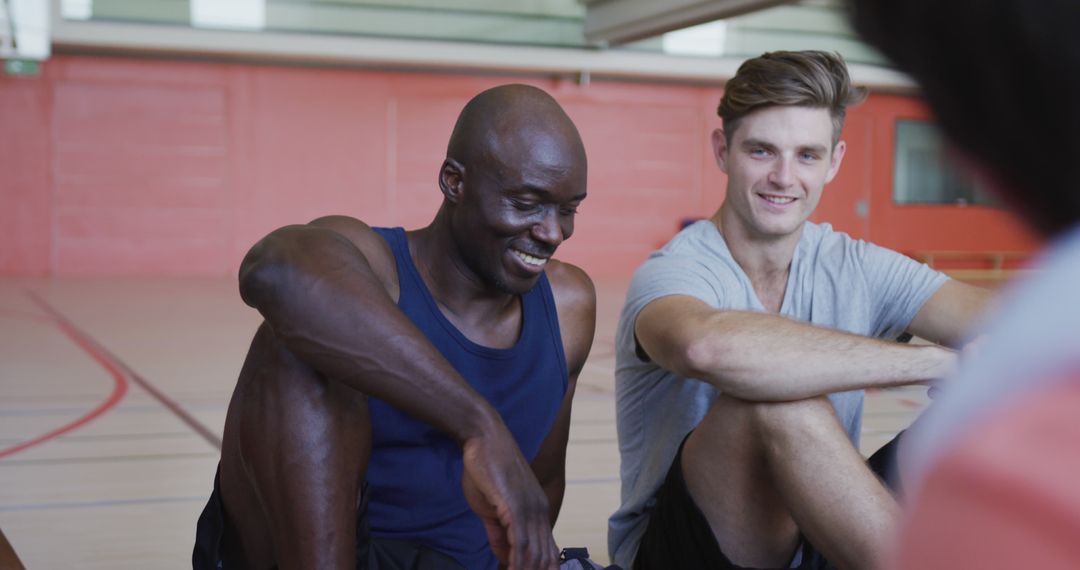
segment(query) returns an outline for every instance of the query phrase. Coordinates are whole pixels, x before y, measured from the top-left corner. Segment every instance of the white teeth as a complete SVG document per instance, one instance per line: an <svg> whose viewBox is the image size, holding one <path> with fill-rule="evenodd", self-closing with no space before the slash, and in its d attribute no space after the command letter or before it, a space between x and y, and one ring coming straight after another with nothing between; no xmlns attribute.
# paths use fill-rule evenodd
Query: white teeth
<svg viewBox="0 0 1080 570"><path fill-rule="evenodd" d="M765 195L761 195L763 198L771 203L778 204L786 204L791 202L796 199L792 197L782 197Z"/></svg>
<svg viewBox="0 0 1080 570"><path fill-rule="evenodd" d="M516 250L512 252L529 265L542 266L546 263L547 259L535 257Z"/></svg>

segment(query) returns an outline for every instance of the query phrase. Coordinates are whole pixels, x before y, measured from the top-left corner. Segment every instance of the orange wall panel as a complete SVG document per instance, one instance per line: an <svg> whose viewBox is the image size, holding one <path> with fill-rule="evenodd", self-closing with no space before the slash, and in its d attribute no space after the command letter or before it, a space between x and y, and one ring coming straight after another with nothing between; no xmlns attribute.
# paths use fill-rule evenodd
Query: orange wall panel
<svg viewBox="0 0 1080 570"><path fill-rule="evenodd" d="M653 250L674 235L679 218L701 214L702 190L701 163L708 159L707 148L698 137L686 135L700 132L703 118L696 108L684 101L661 101L635 104L615 102L567 102L567 110L579 126L589 157L589 197L582 205L574 238L564 246L567 258L599 272L625 272L638 264ZM600 265L605 262L614 266L611 270Z"/></svg>
<svg viewBox="0 0 1080 570"><path fill-rule="evenodd" d="M398 225L408 228L427 225L442 202L442 195L438 185L439 172L446 155L447 146L457 115L472 95L497 83L485 82L467 90L459 86L437 89L412 77L404 79L407 85L399 85L392 103L392 107L395 127L387 132L392 155L391 170L391 208L387 209L382 217L372 218L374 223L385 225Z"/></svg>
<svg viewBox="0 0 1080 570"><path fill-rule="evenodd" d="M50 167L51 148L48 80L43 77L0 77L0 274L45 275L51 271L52 230L51 225L52 201Z"/></svg>
<svg viewBox="0 0 1080 570"><path fill-rule="evenodd" d="M385 80L358 74L347 74L331 70L261 67L251 70L249 97L234 104L247 106L247 124L240 127L246 149L256 160L247 174L251 183L236 185L236 211L246 219L241 222L246 237L255 237L280 225L305 222L325 214L381 212L387 208L387 140L388 118Z"/></svg>
<svg viewBox="0 0 1080 570"><path fill-rule="evenodd" d="M45 64L53 73L52 144L53 198L52 214L53 272L57 274L98 274L121 273L180 275L218 273L227 265L230 227L229 143L227 95L218 73L206 78L195 73L206 65L175 63L176 74L192 79L186 84L162 73L151 60L124 60L125 66L109 65L110 61L90 59L74 58L58 58Z"/></svg>
<svg viewBox="0 0 1080 570"><path fill-rule="evenodd" d="M1024 226L1013 213L1005 209L976 206L913 204L895 204L892 198L896 125L898 119L928 120L931 114L919 100L904 97L882 96L873 98L864 105L874 120L872 151L868 158L871 169L871 221L869 239L881 245L905 252L915 252L928 250L985 251L1031 251L1038 246L1038 238Z"/></svg>
<svg viewBox="0 0 1080 570"><path fill-rule="evenodd" d="M574 237L561 247L559 257L581 265L594 276L627 275L654 249L673 236L683 218L710 216L723 199L725 179L712 158L709 135L720 124L715 111L722 90L707 86L598 80L582 86L565 78L482 76L132 58L58 55L44 64L42 76L0 79L0 233L0 273L19 275L225 275L234 273L245 251L260 237L275 227L333 213L354 215L374 224L413 227L428 223L442 200L436 181L456 115L467 100L481 90L504 82L525 82L547 90L561 102L580 129L589 156L589 197L581 208ZM891 198L895 119L927 116L916 99L876 95L850 111L845 135L849 150L837 179L828 187L815 217L851 234L906 251L925 249L1029 250L1034 243L1007 212L992 209L893 205ZM860 216L858 202L868 204L868 215Z"/></svg>

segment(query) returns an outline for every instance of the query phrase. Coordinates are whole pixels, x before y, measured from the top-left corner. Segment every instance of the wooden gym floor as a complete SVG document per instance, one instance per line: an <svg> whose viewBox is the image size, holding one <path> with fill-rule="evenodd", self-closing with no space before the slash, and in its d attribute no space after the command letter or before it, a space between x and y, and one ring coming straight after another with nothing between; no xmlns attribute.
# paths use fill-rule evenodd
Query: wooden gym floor
<svg viewBox="0 0 1080 570"><path fill-rule="evenodd" d="M16 568L4 544L4 536L27 569L68 568L189 568L195 523L211 489L227 402L259 316L242 303L232 279L0 279L0 569ZM598 329L592 353L579 381L568 454L568 487L555 534L560 546L587 546L594 560L607 561L606 518L618 505L618 455L614 419L614 331L626 288L626 280L598 281L599 307ZM914 388L868 394L862 452L871 452L909 423L926 402L925 390Z"/></svg>

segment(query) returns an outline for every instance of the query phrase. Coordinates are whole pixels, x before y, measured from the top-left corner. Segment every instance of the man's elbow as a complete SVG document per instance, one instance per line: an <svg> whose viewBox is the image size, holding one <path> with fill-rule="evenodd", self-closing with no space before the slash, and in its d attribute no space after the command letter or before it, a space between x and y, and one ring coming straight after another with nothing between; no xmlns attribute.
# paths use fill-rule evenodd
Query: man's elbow
<svg viewBox="0 0 1080 570"><path fill-rule="evenodd" d="M303 226L287 226L272 232L257 242L244 257L239 270L239 288L241 297L245 303L257 309L264 307L277 293L286 279L289 267L288 245L297 238L294 234Z"/></svg>
<svg viewBox="0 0 1080 570"><path fill-rule="evenodd" d="M723 377L723 365L727 360L728 349L724 343L706 337L700 336L685 343L680 352L676 368L676 372L683 376L708 380Z"/></svg>
<svg viewBox="0 0 1080 570"><path fill-rule="evenodd" d="M699 338L687 343L682 353L682 370L675 370L680 376L701 380L714 386L723 393L736 398L752 401L767 399L760 389L758 379L740 359L740 350L729 342L713 339Z"/></svg>

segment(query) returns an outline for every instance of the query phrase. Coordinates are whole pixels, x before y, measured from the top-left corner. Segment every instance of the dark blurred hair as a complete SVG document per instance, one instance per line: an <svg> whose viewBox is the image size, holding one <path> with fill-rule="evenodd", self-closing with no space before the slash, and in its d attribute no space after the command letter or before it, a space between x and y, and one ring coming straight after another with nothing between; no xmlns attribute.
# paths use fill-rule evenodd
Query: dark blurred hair
<svg viewBox="0 0 1080 570"><path fill-rule="evenodd" d="M1000 180L1004 198L1020 210L1037 230L1047 235L1057 234L1080 221L1080 0L849 0L856 30L918 82L948 138Z"/></svg>
<svg viewBox="0 0 1080 570"><path fill-rule="evenodd" d="M866 97L866 88L852 87L845 62L840 55L819 51L775 51L745 61L739 68L735 76L726 83L718 112L723 121L726 137L730 143L741 119L757 109L773 106L799 106L829 109L833 123L833 145L839 141L848 106L861 102Z"/></svg>

